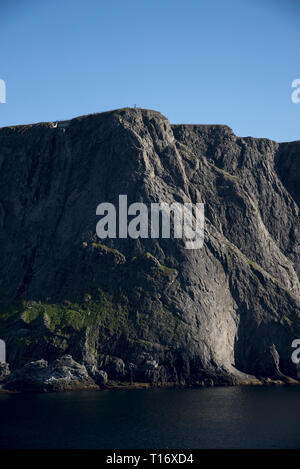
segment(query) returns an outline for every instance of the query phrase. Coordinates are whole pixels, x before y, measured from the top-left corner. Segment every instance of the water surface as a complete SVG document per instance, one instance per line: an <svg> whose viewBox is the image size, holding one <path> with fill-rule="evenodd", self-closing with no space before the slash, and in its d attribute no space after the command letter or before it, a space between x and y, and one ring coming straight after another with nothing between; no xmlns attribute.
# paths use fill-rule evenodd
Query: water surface
<svg viewBox="0 0 300 469"><path fill-rule="evenodd" d="M107 448L112 449L137 448L300 448L300 387L233 387L198 389L166 389L81 392L27 395L0 395L0 448Z"/></svg>

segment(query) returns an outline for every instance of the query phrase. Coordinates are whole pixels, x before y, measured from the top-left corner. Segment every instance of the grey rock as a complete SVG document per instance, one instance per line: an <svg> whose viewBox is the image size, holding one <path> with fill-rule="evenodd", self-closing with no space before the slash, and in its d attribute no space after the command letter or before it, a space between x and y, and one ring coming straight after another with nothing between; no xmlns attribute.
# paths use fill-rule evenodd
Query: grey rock
<svg viewBox="0 0 300 469"><path fill-rule="evenodd" d="M128 380L130 376L157 382L229 384L255 380L255 376L270 377L283 375L298 379L300 366L291 362L292 340L300 337L300 228L299 215L300 193L300 142L281 144L269 140L237 137L228 126L172 125L158 112L136 109L124 109L72 119L63 129L46 123L0 129L0 181L1 191L0 214L0 336L6 340L9 361L14 369L42 356L50 361L70 352L76 361L105 370L111 379ZM205 246L199 250L185 250L181 239L113 239L101 241L95 236L96 208L101 201L117 203L119 194L128 194L128 202L205 202ZM148 359L159 366L144 365ZM129 363L136 365L130 373Z"/></svg>
<svg viewBox="0 0 300 469"><path fill-rule="evenodd" d="M103 385L104 385L107 383L108 379L108 374L103 370L99 370L95 364L91 365L93 366L86 366L89 376L94 380L96 384Z"/></svg>
<svg viewBox="0 0 300 469"><path fill-rule="evenodd" d="M117 380L121 380L125 378L126 374L126 369L124 361L121 358L107 355L101 363L101 367L107 372L110 379Z"/></svg>
<svg viewBox="0 0 300 469"><path fill-rule="evenodd" d="M82 365L74 361L71 356L67 355L56 360L50 365L44 360L40 360L26 364L24 367L13 372L7 377L4 383L4 389L28 392L49 392L75 390L96 389L98 388L95 383L88 374L86 368Z"/></svg>
<svg viewBox="0 0 300 469"><path fill-rule="evenodd" d="M9 364L7 363L0 363L0 383L4 381L10 374Z"/></svg>
<svg viewBox="0 0 300 469"><path fill-rule="evenodd" d="M101 370L97 370L95 374L94 381L97 383L95 384L104 385L108 382L108 375L105 371Z"/></svg>

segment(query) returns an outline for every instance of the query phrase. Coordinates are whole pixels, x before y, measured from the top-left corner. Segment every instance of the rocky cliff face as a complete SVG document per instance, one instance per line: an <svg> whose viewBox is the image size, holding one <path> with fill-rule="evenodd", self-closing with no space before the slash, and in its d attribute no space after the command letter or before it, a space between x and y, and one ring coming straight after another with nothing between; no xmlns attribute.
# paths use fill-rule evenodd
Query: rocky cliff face
<svg viewBox="0 0 300 469"><path fill-rule="evenodd" d="M172 125L160 113L139 109L124 109L116 111L77 118L61 124L46 123L0 129L0 289L0 337L6 340L8 360L14 369L30 361L44 359L51 361L68 354L88 368L105 370L111 379L133 381L227 384L255 381L255 377L288 380L300 378L300 367L291 361L293 339L300 338L300 226L299 222L300 186L300 142L281 144L265 139L239 138L226 126ZM118 205L118 194L128 194L128 203L137 202L205 202L205 241L202 250L186 250L181 239L98 239L95 232L97 204L105 201Z"/></svg>

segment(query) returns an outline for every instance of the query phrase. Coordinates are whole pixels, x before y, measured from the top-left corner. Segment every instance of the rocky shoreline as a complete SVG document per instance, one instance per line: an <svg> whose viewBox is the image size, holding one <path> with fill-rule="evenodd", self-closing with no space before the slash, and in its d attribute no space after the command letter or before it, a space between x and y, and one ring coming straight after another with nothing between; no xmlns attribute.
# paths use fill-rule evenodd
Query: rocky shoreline
<svg viewBox="0 0 300 469"><path fill-rule="evenodd" d="M12 372L10 372L8 364L0 364L0 393L41 393L54 392L110 390L148 389L161 387L168 388L175 387L179 388L194 387L235 386L236 385L240 386L287 385L299 385L300 382L285 376L280 379L273 379L261 377L248 376L235 382L227 382L214 381L212 378L197 382L192 383L160 382L145 382L109 380L107 372L103 370L89 369L84 365L76 362L71 355L65 355L50 364L43 359L28 363L23 367Z"/></svg>

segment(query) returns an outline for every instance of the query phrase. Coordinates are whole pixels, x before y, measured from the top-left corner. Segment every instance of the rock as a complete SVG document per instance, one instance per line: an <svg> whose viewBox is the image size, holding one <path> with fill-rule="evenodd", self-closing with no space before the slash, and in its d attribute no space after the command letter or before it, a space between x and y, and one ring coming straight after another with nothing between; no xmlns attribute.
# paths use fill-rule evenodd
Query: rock
<svg viewBox="0 0 300 469"><path fill-rule="evenodd" d="M268 347L264 354L264 355L260 364L262 370L264 374L270 378L276 379L284 377L282 373L281 373L279 368L280 358L276 348L274 344L272 344L272 345Z"/></svg>
<svg viewBox="0 0 300 469"><path fill-rule="evenodd" d="M160 376L160 371L161 371L158 364L155 360L146 360L142 366L140 368L141 371L144 376L144 380L147 382L151 382L152 384L158 381Z"/></svg>
<svg viewBox="0 0 300 469"><path fill-rule="evenodd" d="M125 378L126 374L126 369L124 361L120 358L119 357L111 356L107 355L101 363L101 367L107 372L110 379L115 380L121 380Z"/></svg>
<svg viewBox="0 0 300 469"><path fill-rule="evenodd" d="M299 381L300 365L291 361L293 339L300 338L300 218L300 142L278 143L265 139L237 137L228 126L172 125L159 112L137 109L122 109L116 111L75 118L64 129L46 123L0 129L1 200L0 205L0 335L6 341L8 359L13 370L42 357L51 362L69 352L77 361L107 372L110 379L124 381L131 379L162 383L238 384L261 376L272 379L280 374ZM117 204L119 194L127 194L129 204L140 201L148 205L153 202L205 203L205 241L202 249L186 250L181 239L131 239L119 238L100 240L96 235L96 208L102 202ZM70 365L59 364L59 368L71 368L76 380L80 370ZM42 374L44 370L33 367L28 374ZM51 387L42 377L40 387Z"/></svg>
<svg viewBox="0 0 300 469"><path fill-rule="evenodd" d="M95 364L91 365L93 366L86 366L87 370L89 374L95 382L96 384L100 385L104 385L106 384L108 380L108 376L106 372L103 370L99 370Z"/></svg>
<svg viewBox="0 0 300 469"><path fill-rule="evenodd" d="M10 390L31 391L38 391L45 390L44 384L44 380L47 378L48 362L42 359L37 361L26 364L23 368L13 371L4 382L3 388Z"/></svg>
<svg viewBox="0 0 300 469"><path fill-rule="evenodd" d="M74 361L70 355L66 355L56 360L50 365L45 360L41 360L27 364L22 368L11 373L4 383L4 389L28 392L46 392L76 390L97 389L95 382L90 378L85 367Z"/></svg>
<svg viewBox="0 0 300 469"><path fill-rule="evenodd" d="M108 376L106 372L102 370L99 370L95 372L95 376L94 377L95 383L101 385L105 385L108 381Z"/></svg>
<svg viewBox="0 0 300 469"><path fill-rule="evenodd" d="M9 375L10 374L9 365L8 363L0 363L0 383L6 379Z"/></svg>

